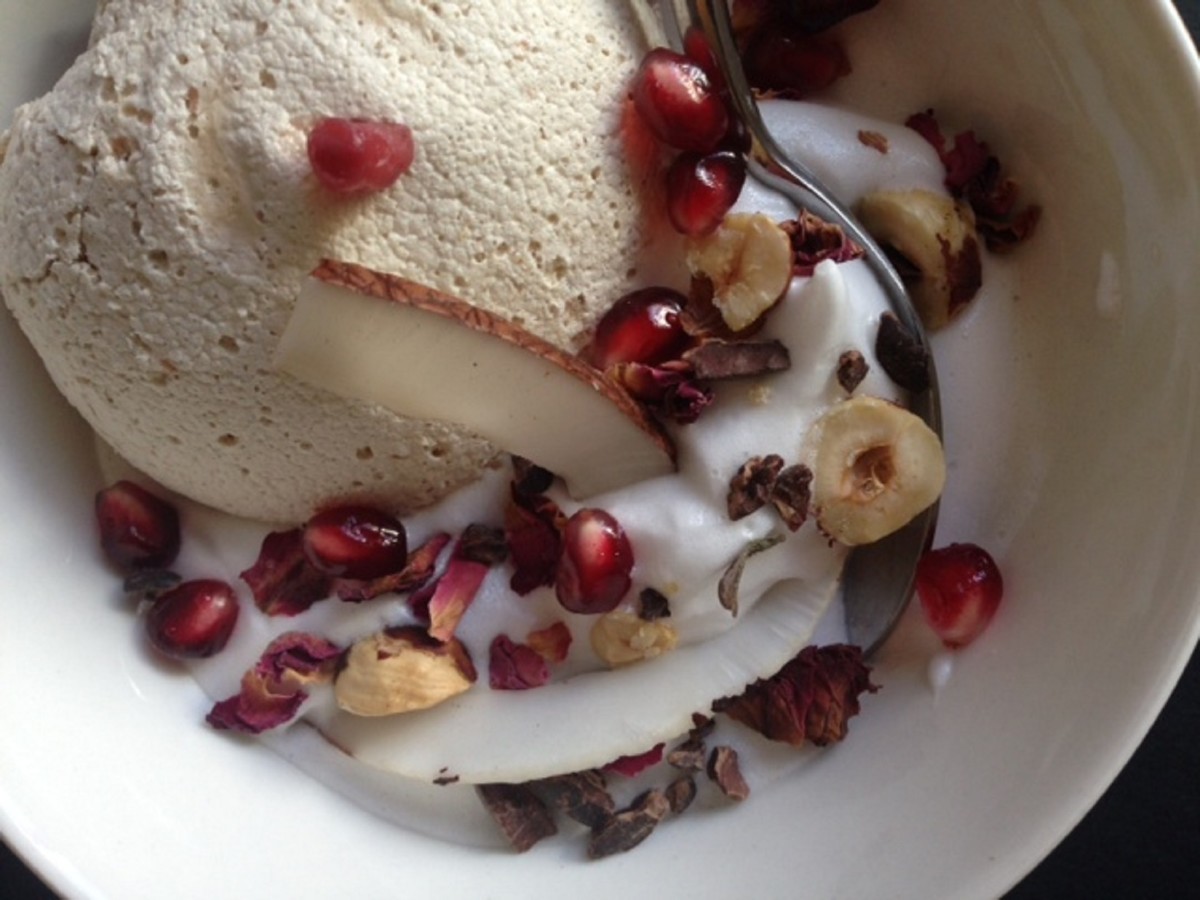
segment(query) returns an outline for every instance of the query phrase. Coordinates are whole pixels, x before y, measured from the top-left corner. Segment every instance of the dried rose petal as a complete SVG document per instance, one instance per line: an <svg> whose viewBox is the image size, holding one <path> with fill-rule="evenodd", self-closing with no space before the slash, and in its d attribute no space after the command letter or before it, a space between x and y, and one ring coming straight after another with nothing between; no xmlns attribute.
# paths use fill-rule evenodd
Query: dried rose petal
<svg viewBox="0 0 1200 900"><path fill-rule="evenodd" d="M554 664L563 662L567 658L573 638L570 630L566 624L561 621L557 621L551 625L531 632L527 635L525 643L536 652L548 663Z"/></svg>
<svg viewBox="0 0 1200 900"><path fill-rule="evenodd" d="M848 720L860 711L859 696L863 691L874 693L878 688L870 682L870 670L863 661L861 648L841 644L822 647L809 646L790 661L774 676L754 682L740 696L720 699L713 706L714 711L722 712L770 739L798 746L808 742L821 746L842 740L847 732Z"/></svg>
<svg viewBox="0 0 1200 900"><path fill-rule="evenodd" d="M285 724L294 717L308 696L305 686L330 680L342 651L338 646L320 637L300 632L288 632L270 643L254 667L243 675L240 692L214 704L206 719L214 728L256 734Z"/></svg>
<svg viewBox="0 0 1200 900"><path fill-rule="evenodd" d="M341 601L360 602L372 599L386 593L408 593L424 586L433 575L438 556L452 538L449 534L439 533L434 535L421 545L408 553L406 565L401 571L369 580L335 579L334 591Z"/></svg>
<svg viewBox="0 0 1200 900"><path fill-rule="evenodd" d="M549 678L549 669L546 660L535 650L527 645L515 643L505 635L501 634L494 638L490 646L489 655L489 685L494 690L524 690L539 687L545 684Z"/></svg>
<svg viewBox="0 0 1200 900"><path fill-rule="evenodd" d="M628 777L633 777L662 761L664 754L665 744L661 743L642 753L622 756L610 762L603 767L604 771L613 772Z"/></svg>
<svg viewBox="0 0 1200 900"><path fill-rule="evenodd" d="M256 606L267 615L297 615L331 594L332 580L316 569L307 559L303 551L302 530L298 529L269 533L263 541L255 564L240 574L251 590Z"/></svg>
<svg viewBox="0 0 1200 900"><path fill-rule="evenodd" d="M1015 181L1004 176L998 159L992 155L987 144L976 137L973 131L959 132L949 146L932 109L911 115L906 121L906 125L916 131L935 148L946 172L944 183L954 196L964 198L976 214L978 231L984 238L989 250L996 252L1007 252L1032 234L1040 218L1041 208L1033 204L1018 212L1015 208L1019 190Z"/></svg>
<svg viewBox="0 0 1200 900"><path fill-rule="evenodd" d="M620 363L607 369L607 374L638 400L660 415L679 424L691 424L714 399L713 391L694 377L689 364L679 361L656 366L632 362Z"/></svg>
<svg viewBox="0 0 1200 900"><path fill-rule="evenodd" d="M476 785L477 794L509 842L517 852L525 852L541 840L556 833L557 829L550 811L528 786L519 784L497 784Z"/></svg>
<svg viewBox="0 0 1200 900"><path fill-rule="evenodd" d="M592 859L602 858L632 849L646 839L670 811L670 804L663 791L652 789L639 796L628 808L612 816L591 832L588 847L588 856Z"/></svg>
<svg viewBox="0 0 1200 900"><path fill-rule="evenodd" d="M865 250L849 238L840 226L830 223L807 211L802 211L799 218L780 225L789 236L794 254L794 274L800 276L811 276L819 263L828 260L838 263L848 262L863 257Z"/></svg>
<svg viewBox="0 0 1200 900"><path fill-rule="evenodd" d="M746 799L751 792L743 776L740 768L737 751L730 747L722 745L714 747L708 759L706 769L707 775L718 787L725 796L732 800L739 801Z"/></svg>
<svg viewBox="0 0 1200 900"><path fill-rule="evenodd" d="M461 558L452 558L434 587L426 608L429 622L428 631L431 637L441 641L447 641L452 637L461 619L473 602L489 570L488 565Z"/></svg>
<svg viewBox="0 0 1200 900"><path fill-rule="evenodd" d="M509 586L522 597L540 586L549 586L554 584L563 549L562 530L566 519L555 503L545 496L524 494L514 489L505 510L505 530L513 572Z"/></svg>

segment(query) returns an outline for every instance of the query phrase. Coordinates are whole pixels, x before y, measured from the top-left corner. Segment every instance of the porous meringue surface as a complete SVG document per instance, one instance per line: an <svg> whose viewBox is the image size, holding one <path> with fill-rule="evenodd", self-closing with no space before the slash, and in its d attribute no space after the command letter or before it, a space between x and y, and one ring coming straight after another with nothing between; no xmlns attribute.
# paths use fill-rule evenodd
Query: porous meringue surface
<svg viewBox="0 0 1200 900"><path fill-rule="evenodd" d="M276 373L269 360L302 280L323 256L352 261L457 294L572 350L580 334L633 282L643 241L640 204L618 143L622 98L645 43L627 4L601 0L569 3L535 0L519 6L412 0L234 0L165 4L112 0L100 5L88 49L50 94L18 110L0 155L0 291L61 390L107 443L137 468L182 495L234 514L275 521L301 520L330 498L357 497L404 511L424 506L478 476L495 449L457 428L398 417L367 404L343 400ZM311 173L305 150L307 131L320 116L400 121L412 128L418 149L412 170L383 194L343 199L323 191Z"/></svg>

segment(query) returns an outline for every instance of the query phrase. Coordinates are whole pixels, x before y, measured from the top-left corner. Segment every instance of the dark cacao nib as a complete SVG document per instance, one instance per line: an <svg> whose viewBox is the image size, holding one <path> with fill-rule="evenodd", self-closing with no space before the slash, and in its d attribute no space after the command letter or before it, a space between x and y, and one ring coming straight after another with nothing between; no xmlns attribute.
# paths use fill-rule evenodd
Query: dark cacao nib
<svg viewBox="0 0 1200 900"><path fill-rule="evenodd" d="M694 778L690 775L684 773L669 783L664 792L672 814L677 816L681 814L691 805L697 794L697 786Z"/></svg>
<svg viewBox="0 0 1200 900"><path fill-rule="evenodd" d="M670 804L662 790L652 789L639 796L628 808L615 814L591 832L588 847L588 856L592 859L602 858L633 849L647 838L670 811Z"/></svg>
<svg viewBox="0 0 1200 900"><path fill-rule="evenodd" d="M736 521L755 512L767 503L770 497L772 488L778 475L783 468L783 458L775 454L770 454L764 457L753 457L745 462L731 480L727 497L727 509L730 520Z"/></svg>
<svg viewBox="0 0 1200 900"><path fill-rule="evenodd" d="M556 833L557 829L551 812L528 786L520 784L495 783L477 785L476 792L508 841L517 852L525 852L541 840Z"/></svg>
<svg viewBox="0 0 1200 900"><path fill-rule="evenodd" d="M589 828L598 828L615 814L615 804L607 788L604 774L600 770L593 769L544 778L531 783L531 788L553 809L559 811Z"/></svg>
<svg viewBox="0 0 1200 900"><path fill-rule="evenodd" d="M790 368L790 355L786 346L777 340L751 340L729 341L718 339L711 339L684 353L683 359L692 366L693 377L702 380L714 380L761 375L784 371Z"/></svg>
<svg viewBox="0 0 1200 900"><path fill-rule="evenodd" d="M930 357L927 349L905 325L892 313L886 312L881 317L875 345L876 356L882 368L897 385L915 393L923 392L930 387Z"/></svg>
<svg viewBox="0 0 1200 900"><path fill-rule="evenodd" d="M648 587L640 591L638 616L647 621L655 621L662 618L668 618L671 614L668 598L656 589Z"/></svg>
<svg viewBox="0 0 1200 900"><path fill-rule="evenodd" d="M749 796L750 790L741 772L737 752L733 748L722 745L713 748L708 758L706 770L709 777L718 787L725 796L736 801L744 800Z"/></svg>
<svg viewBox="0 0 1200 900"><path fill-rule="evenodd" d="M797 531L806 520L811 499L812 472L805 464L794 464L783 469L775 480L770 492L769 499L787 528L792 531Z"/></svg>
<svg viewBox="0 0 1200 900"><path fill-rule="evenodd" d="M840 355L836 370L836 377L839 384L848 394L852 394L865 378L869 371L869 365L861 352L857 350L847 350Z"/></svg>

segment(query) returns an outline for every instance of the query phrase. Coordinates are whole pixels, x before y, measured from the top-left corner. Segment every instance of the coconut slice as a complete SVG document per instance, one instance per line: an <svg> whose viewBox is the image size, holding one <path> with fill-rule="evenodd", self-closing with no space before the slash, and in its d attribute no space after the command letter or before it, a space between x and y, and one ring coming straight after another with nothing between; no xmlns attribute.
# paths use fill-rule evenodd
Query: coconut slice
<svg viewBox="0 0 1200 900"><path fill-rule="evenodd" d="M461 424L509 452L526 457L562 477L571 495L580 499L674 471L673 442L641 406L595 368L533 334L460 299L416 283L351 264L325 260L304 284L274 357L278 368L300 379L343 396L371 401L403 416Z"/></svg>

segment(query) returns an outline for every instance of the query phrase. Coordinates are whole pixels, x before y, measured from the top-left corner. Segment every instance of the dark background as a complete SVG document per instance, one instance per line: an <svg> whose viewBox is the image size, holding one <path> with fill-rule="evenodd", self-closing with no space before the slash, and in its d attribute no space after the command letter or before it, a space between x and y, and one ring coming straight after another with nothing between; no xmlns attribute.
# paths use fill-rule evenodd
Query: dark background
<svg viewBox="0 0 1200 900"><path fill-rule="evenodd" d="M1200 656L1193 657L1165 709L1126 768L1093 809L1056 850L1006 896L1005 900L1103 900L1107 898L1136 898L1140 900L1181 897L1200 891L1200 738ZM57 900L55 896L7 847L0 843L0 900ZM1200 0L1175 0L1194 37L1200 34Z"/></svg>

